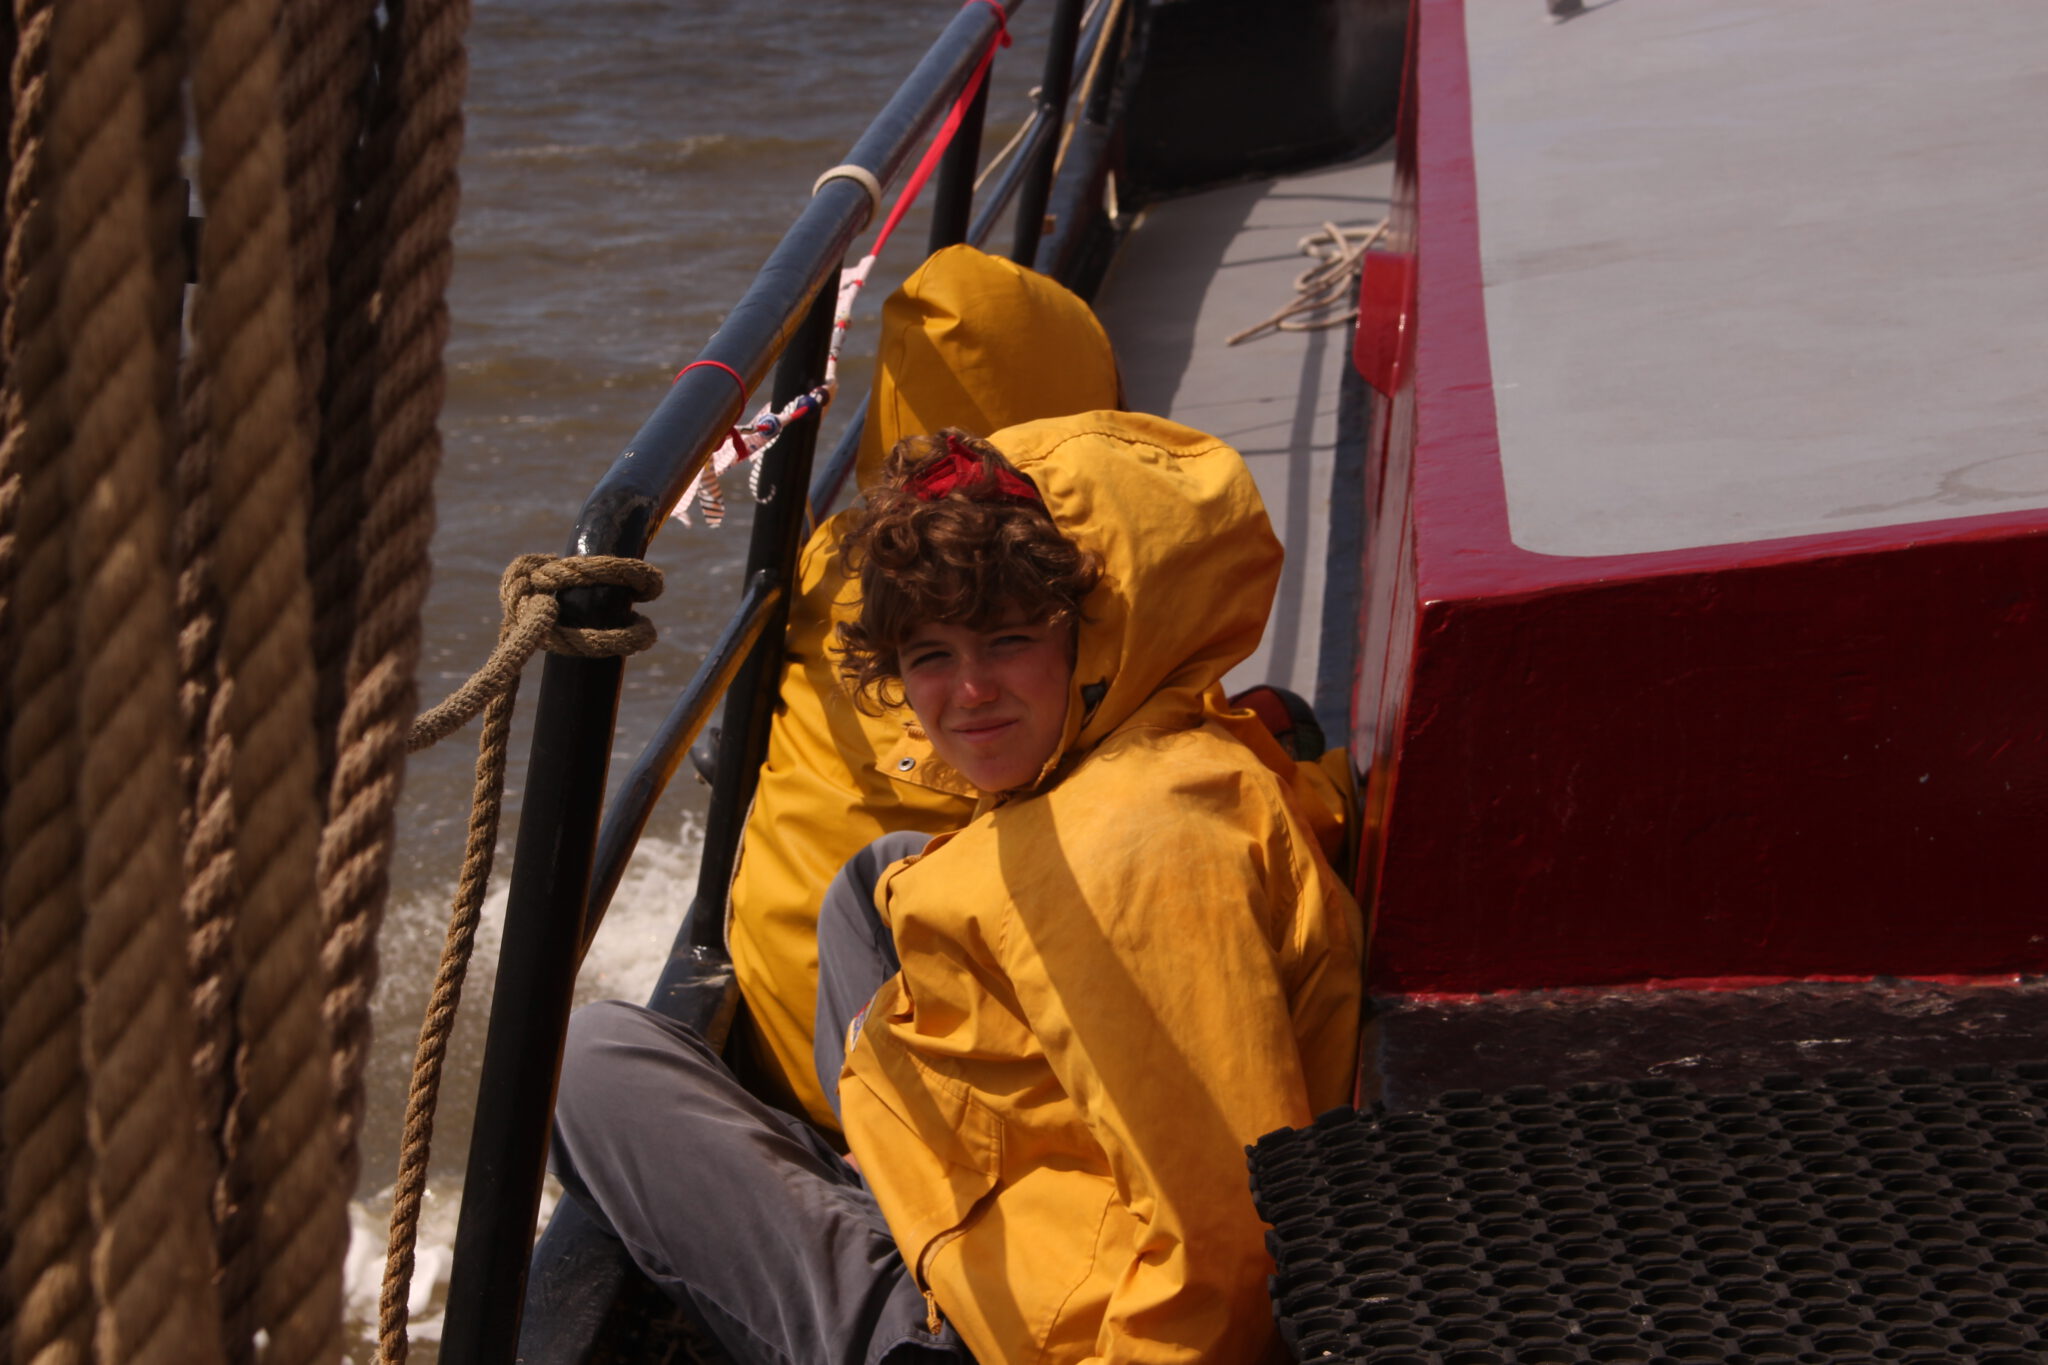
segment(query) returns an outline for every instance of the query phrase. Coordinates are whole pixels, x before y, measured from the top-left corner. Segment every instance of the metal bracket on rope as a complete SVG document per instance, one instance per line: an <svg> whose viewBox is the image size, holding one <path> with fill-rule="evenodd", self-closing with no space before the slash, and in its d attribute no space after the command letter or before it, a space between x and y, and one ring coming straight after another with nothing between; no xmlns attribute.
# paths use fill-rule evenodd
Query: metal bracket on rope
<svg viewBox="0 0 2048 1365"><path fill-rule="evenodd" d="M653 624L636 611L627 626L615 628L560 627L558 593L571 588L605 586L625 588L634 602L644 602L661 594L663 583L660 570L640 559L596 555L569 557L534 554L515 557L501 578L500 595L503 612L498 645L484 665L448 698L415 719L408 737L408 751L418 752L460 728L513 683L535 650L588 658L623 656L648 649L657 637Z"/></svg>
<svg viewBox="0 0 2048 1365"><path fill-rule="evenodd" d="M876 176L866 168L852 163L844 163L825 170L814 183L813 198L829 182L836 179L851 180L865 190L870 200L870 210L867 221L872 221L881 212L883 200L883 189Z"/></svg>

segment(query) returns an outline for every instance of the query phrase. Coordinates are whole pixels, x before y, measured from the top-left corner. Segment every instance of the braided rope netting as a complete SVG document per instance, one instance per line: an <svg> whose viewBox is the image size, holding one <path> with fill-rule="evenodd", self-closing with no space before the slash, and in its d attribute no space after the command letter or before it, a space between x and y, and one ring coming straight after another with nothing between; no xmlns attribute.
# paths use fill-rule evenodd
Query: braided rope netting
<svg viewBox="0 0 2048 1365"><path fill-rule="evenodd" d="M355 1172L367 1014L419 643L461 125L467 0L12 0L4 257L0 257L0 727L0 1200L0 1360L12 1365L142 1361L329 1365L342 1355L340 1270ZM192 260L179 158L192 133L204 220ZM326 505L369 520L312 518L316 489Z"/></svg>

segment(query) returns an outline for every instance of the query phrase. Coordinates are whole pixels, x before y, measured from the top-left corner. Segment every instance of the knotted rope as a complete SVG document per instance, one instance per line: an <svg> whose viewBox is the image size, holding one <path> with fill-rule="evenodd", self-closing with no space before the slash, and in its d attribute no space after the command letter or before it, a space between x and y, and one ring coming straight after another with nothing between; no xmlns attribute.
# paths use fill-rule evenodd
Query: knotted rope
<svg viewBox="0 0 2048 1365"><path fill-rule="evenodd" d="M873 250L855 265L842 269L824 375L820 384L796 397L779 410L765 405L749 423L731 429L726 441L717 446L671 514L684 525L691 525L691 505L699 505L709 527L721 525L726 510L719 477L738 462L750 461L749 492L758 501L763 501L759 484L763 463L759 458L792 422L827 409L837 392L839 359L848 333L853 306L876 261ZM741 386L742 401L746 397L744 379L719 361L698 360L677 373L677 380L692 367L711 366L728 371Z"/></svg>
<svg viewBox="0 0 2048 1365"><path fill-rule="evenodd" d="M408 1353L407 1316L420 1209L427 1177L439 1084L497 843L511 718L522 668L537 649L584 658L619 657L647 649L655 640L653 624L636 611L627 627L575 628L559 626L559 593L570 588L608 586L623 588L636 603L653 599L663 588L659 571L644 561L622 557L525 555L513 560L500 581L502 616L498 644L485 664L451 696L413 721L407 747L414 751L428 747L484 713L464 862L453 901L443 953L421 1029L407 1103L399 1169L393 1197L386 1269L380 1304L379 1365L403 1365Z"/></svg>

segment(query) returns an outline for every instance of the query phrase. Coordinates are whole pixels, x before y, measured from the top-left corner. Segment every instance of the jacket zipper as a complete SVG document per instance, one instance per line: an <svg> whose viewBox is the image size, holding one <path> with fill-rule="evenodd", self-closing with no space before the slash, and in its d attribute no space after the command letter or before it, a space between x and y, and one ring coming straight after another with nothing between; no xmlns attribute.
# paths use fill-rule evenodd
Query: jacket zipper
<svg viewBox="0 0 2048 1365"><path fill-rule="evenodd" d="M941 1330L942 1320L934 1292L928 1285L927 1266L934 1255L941 1249L963 1233L966 1224L963 1222L934 1236L922 1250L913 1269L913 1278L923 1297L927 1307L927 1331L935 1335Z"/></svg>

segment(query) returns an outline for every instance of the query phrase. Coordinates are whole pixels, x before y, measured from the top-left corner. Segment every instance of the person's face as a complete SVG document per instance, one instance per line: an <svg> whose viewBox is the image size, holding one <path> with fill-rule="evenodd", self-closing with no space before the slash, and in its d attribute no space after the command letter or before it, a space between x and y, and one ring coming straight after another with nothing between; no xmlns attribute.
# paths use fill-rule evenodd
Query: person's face
<svg viewBox="0 0 2048 1365"><path fill-rule="evenodd" d="M1072 626L1010 622L987 630L933 623L914 627L897 656L905 696L939 756L984 792L996 793L1023 786L1036 779L1059 742L1064 724L1072 666Z"/></svg>

